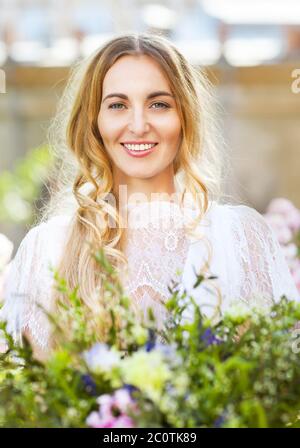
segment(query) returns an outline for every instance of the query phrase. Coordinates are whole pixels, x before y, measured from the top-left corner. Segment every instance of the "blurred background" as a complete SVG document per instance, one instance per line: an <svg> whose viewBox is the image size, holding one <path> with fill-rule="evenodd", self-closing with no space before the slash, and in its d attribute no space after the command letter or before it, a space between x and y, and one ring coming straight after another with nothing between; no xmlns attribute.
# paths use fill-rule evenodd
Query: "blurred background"
<svg viewBox="0 0 300 448"><path fill-rule="evenodd" d="M116 34L129 31L144 31L162 34L171 39L192 63L205 69L215 86L223 110L222 123L224 137L232 159L232 176L225 187L228 194L242 196L244 202L263 213L271 199L284 196L300 207L299 153L300 149L300 82L296 82L300 75L300 0L158 0L0 0L0 230L15 242L15 249L34 219L39 207L44 181L52 159L46 144L46 133L49 121L53 116L72 63L91 52Z"/></svg>

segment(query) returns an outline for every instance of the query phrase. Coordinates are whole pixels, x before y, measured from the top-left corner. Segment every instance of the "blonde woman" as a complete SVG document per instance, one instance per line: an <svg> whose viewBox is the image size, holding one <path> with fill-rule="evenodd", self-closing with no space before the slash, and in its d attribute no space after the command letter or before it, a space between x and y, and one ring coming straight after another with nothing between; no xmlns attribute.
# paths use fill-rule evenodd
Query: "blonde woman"
<svg viewBox="0 0 300 448"><path fill-rule="evenodd" d="M51 329L37 302L50 311L56 307L51 267L57 267L71 289L79 284L79 294L86 306L93 309L99 288L99 266L91 255L91 248L102 248L118 272L135 308L146 312L149 306L154 310L158 326L163 325L167 317L164 302L168 296L168 286L173 278L196 298L208 315L221 314L235 301L249 305L269 305L284 294L293 299L297 299L297 292L277 240L261 215L249 206L221 203L224 166L220 134L216 125L213 90L206 76L197 68L192 67L174 45L163 37L145 34L130 34L119 36L109 41L91 57L76 67L68 83L50 133L52 150L59 155L59 170L53 183L52 195L42 220L27 233L13 261L5 288L5 302L2 315L15 339L21 343L23 333L31 340L38 356L47 356L51 343ZM216 275L216 279L193 290L197 272Z"/></svg>

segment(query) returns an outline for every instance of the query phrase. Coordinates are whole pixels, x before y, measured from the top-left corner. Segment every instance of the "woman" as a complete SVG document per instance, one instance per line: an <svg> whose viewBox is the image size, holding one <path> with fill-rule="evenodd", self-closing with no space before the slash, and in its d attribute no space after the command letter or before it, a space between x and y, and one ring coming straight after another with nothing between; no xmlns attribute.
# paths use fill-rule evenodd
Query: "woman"
<svg viewBox="0 0 300 448"><path fill-rule="evenodd" d="M250 305L269 305L284 294L291 299L297 299L297 292L277 240L261 215L248 206L221 204L222 163L220 157L220 140L214 118L214 104L211 86L200 70L194 69L171 43L162 37L144 34L130 34L117 37L108 42L85 63L81 63L69 82L51 131L53 149L66 150L60 157L61 169L54 183L57 188L41 223L30 230L22 242L12 265L6 287L2 318L8 320L8 328L19 342L23 332L32 342L38 356L43 357L49 351L51 332L46 317L36 303L51 311L55 305L52 273L48 266L56 267L71 289L79 284L79 293L88 308L96 307L99 284L99 267L92 256L89 242L96 248L102 248L117 271L136 308L145 312L149 306L154 309L158 326L163 325L167 317L163 303L167 299L169 282L179 274L180 286L193 294L208 315L224 312L235 300ZM196 275L202 271L218 277L194 289ZM71 181L74 202L68 202ZM67 153L74 155L69 166Z"/></svg>

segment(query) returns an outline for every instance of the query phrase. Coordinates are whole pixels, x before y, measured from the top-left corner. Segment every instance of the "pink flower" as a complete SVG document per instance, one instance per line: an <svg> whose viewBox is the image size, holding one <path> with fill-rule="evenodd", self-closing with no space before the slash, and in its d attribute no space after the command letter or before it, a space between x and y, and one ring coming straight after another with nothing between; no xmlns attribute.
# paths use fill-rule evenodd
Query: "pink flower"
<svg viewBox="0 0 300 448"><path fill-rule="evenodd" d="M86 424L91 427L96 428L104 427L103 426L103 419L101 418L99 413L95 411L94 411L87 417L86 422Z"/></svg>
<svg viewBox="0 0 300 448"><path fill-rule="evenodd" d="M284 246L282 246L282 249L286 258L288 261L292 261L292 260L296 259L297 255L297 246L293 243L291 243Z"/></svg>
<svg viewBox="0 0 300 448"><path fill-rule="evenodd" d="M300 232L300 211L294 206L292 202L284 198L278 198L271 201L267 209L267 212L264 216L266 220L275 233L280 244L293 277L297 287L300 293L300 261L298 258L298 249L299 251L297 233Z"/></svg>
<svg viewBox="0 0 300 448"><path fill-rule="evenodd" d="M263 216L274 231L280 244L285 244L289 243L292 239L293 237L293 233L288 224L284 216L268 213Z"/></svg>
<svg viewBox="0 0 300 448"><path fill-rule="evenodd" d="M113 428L133 428L135 427L134 423L131 418L125 415L122 415L116 419L115 420Z"/></svg>
<svg viewBox="0 0 300 448"><path fill-rule="evenodd" d="M275 198L273 199L272 199L268 206L267 211L271 213L287 215L293 208L294 210L294 206L292 202L285 198Z"/></svg>
<svg viewBox="0 0 300 448"><path fill-rule="evenodd" d="M125 413L127 408L134 403L131 397L129 392L125 389L120 389L116 391L114 395L115 399L115 405L124 413Z"/></svg>
<svg viewBox="0 0 300 448"><path fill-rule="evenodd" d="M108 394L104 394L97 399L97 403L99 404L99 409L101 409L101 414L103 418L113 418L112 409L115 403L114 397Z"/></svg>
<svg viewBox="0 0 300 448"><path fill-rule="evenodd" d="M86 421L87 425L93 428L131 428L135 427L134 423L131 418L125 415L124 416L122 415L118 417L113 417L104 419L100 416L98 412L94 411L89 416Z"/></svg>
<svg viewBox="0 0 300 448"><path fill-rule="evenodd" d="M280 215L283 217L286 222L286 224L290 227L292 231L297 231L300 227L300 211L294 206L292 202L284 198L276 198L271 201L267 209L267 214Z"/></svg>
<svg viewBox="0 0 300 448"><path fill-rule="evenodd" d="M294 280L299 291L300 291L300 261L299 259L295 259L291 261L290 266L291 272Z"/></svg>
<svg viewBox="0 0 300 448"><path fill-rule="evenodd" d="M133 411L137 410L136 404L132 399L129 392L125 389L118 389L113 395L105 394L102 395L96 400L99 405L99 412L94 411L88 416L86 422L88 426L95 428L118 428L135 427L133 420L126 414L129 409Z"/></svg>

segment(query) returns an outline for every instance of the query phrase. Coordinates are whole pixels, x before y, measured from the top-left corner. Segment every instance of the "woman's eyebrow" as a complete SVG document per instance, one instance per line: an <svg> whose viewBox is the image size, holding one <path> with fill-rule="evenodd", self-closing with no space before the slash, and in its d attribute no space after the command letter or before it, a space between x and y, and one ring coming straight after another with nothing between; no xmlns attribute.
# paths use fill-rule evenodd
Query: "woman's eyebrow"
<svg viewBox="0 0 300 448"><path fill-rule="evenodd" d="M154 97L163 96L168 96L174 98L174 97L171 93L164 91L157 91L150 93L147 97L147 99L156 98ZM103 103L106 99L113 97L118 97L123 99L128 100L128 99L127 95L120 93L113 93L109 94L103 99Z"/></svg>

